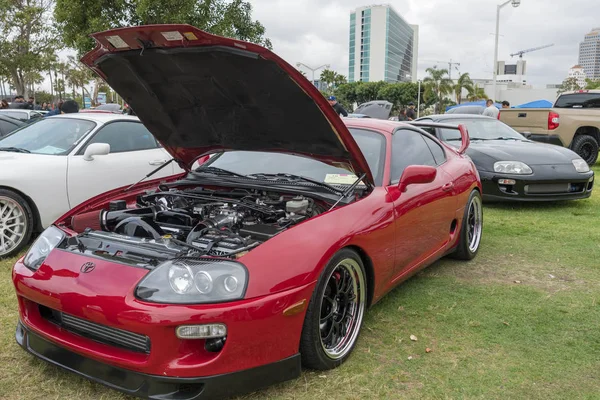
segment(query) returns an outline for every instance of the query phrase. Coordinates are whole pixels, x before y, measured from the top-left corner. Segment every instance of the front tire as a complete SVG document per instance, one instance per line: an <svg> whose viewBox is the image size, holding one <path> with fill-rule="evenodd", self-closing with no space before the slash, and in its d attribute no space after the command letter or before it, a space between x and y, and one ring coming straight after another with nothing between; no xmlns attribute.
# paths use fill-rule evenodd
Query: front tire
<svg viewBox="0 0 600 400"><path fill-rule="evenodd" d="M459 243L453 256L454 258L462 260L471 260L476 256L479 250L482 235L483 225L483 212L481 195L477 190L473 190L470 195L464 215L459 238Z"/></svg>
<svg viewBox="0 0 600 400"><path fill-rule="evenodd" d="M342 364L349 356L354 348L359 335L367 302L367 284L364 266L361 259L355 251L348 249L343 249L334 255L320 276L310 301L305 318L300 345L300 350L303 367L319 370L327 370L335 368Z"/></svg>
<svg viewBox="0 0 600 400"><path fill-rule="evenodd" d="M573 151L579 155L583 159L587 162L589 166L593 166L596 162L598 158L599 149L599 145L595 138L589 135L579 135L574 137L571 147Z"/></svg>
<svg viewBox="0 0 600 400"><path fill-rule="evenodd" d="M9 190L0 189L0 258L11 256L17 253L28 244L32 234L33 228L33 214L29 205L25 199L16 193Z"/></svg>

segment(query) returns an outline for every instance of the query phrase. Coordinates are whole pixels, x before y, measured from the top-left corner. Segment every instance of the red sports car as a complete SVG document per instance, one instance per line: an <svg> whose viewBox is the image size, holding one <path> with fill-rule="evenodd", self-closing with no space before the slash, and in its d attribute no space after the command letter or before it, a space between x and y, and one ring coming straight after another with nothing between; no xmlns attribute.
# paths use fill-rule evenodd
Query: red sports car
<svg viewBox="0 0 600 400"><path fill-rule="evenodd" d="M118 29L93 35L99 45L82 60L121 95L178 163L189 171L171 181L149 181L100 195L76 207L41 234L25 256L17 262L12 273L20 310L16 341L35 356L123 392L156 399L186 399L225 397L300 376L301 366L322 370L338 367L354 349L366 309L409 276L447 254L467 261L477 254L482 234L481 184L474 164L463 154L469 143L466 131L460 127L463 143L459 151L445 145L416 126L372 119L340 119L322 95L299 72L267 49L245 42L213 36L187 25L162 25ZM198 169L189 170L197 158L215 154Z"/></svg>

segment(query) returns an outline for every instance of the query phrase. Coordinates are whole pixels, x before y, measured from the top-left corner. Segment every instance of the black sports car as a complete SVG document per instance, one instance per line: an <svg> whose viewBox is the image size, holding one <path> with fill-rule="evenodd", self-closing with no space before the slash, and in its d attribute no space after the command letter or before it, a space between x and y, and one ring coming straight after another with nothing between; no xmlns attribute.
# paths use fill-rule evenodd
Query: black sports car
<svg viewBox="0 0 600 400"><path fill-rule="evenodd" d="M484 201L549 201L583 199L591 196L594 180L594 174L584 160L571 150L558 146L540 143L529 140L505 124L495 119L476 115L445 114L425 117L418 120L415 124L422 122L434 122L456 126L462 123L467 127L471 142L466 154L470 156L476 166L481 177ZM439 128L424 129L451 145L460 146L460 138L457 130Z"/></svg>

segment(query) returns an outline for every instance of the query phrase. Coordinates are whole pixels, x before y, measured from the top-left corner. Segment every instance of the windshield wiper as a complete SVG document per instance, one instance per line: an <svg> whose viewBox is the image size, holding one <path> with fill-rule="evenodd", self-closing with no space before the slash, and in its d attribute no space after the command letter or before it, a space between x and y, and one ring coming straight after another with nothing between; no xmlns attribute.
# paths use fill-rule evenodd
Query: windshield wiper
<svg viewBox="0 0 600 400"><path fill-rule="evenodd" d="M205 167L200 167L196 169L193 173L199 173L204 172L211 173L217 175L221 174L222 175L235 176L239 177L243 177L245 178L246 176L238 173L223 169L218 167L210 166L203 166Z"/></svg>
<svg viewBox="0 0 600 400"><path fill-rule="evenodd" d="M32 152L28 150L23 148L13 147L0 147L0 151L16 152L21 153L30 153Z"/></svg>
<svg viewBox="0 0 600 400"><path fill-rule="evenodd" d="M340 195L345 192L332 186L326 183L310 178L302 176L292 174L284 173L271 174L265 173L256 173L247 175L249 177L257 178L274 179L285 179L289 182L300 181L311 183L328 189L333 192Z"/></svg>
<svg viewBox="0 0 600 400"><path fill-rule="evenodd" d="M362 180L366 177L366 173L363 173L360 177L356 178L358 179L344 191L342 192L340 197L332 206L329 210L330 211L334 209L342 200L350 195Z"/></svg>

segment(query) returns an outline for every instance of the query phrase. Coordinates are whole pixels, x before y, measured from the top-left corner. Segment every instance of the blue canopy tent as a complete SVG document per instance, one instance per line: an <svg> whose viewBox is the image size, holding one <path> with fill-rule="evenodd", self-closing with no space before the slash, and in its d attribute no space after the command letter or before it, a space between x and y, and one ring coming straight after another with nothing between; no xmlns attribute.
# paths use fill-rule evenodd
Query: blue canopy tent
<svg viewBox="0 0 600 400"><path fill-rule="evenodd" d="M466 106L481 106L485 108L486 106L486 100L482 100L480 101L463 103L454 106L450 106L446 108L446 111L456 108ZM495 103L495 105L498 109L502 108L500 103Z"/></svg>
<svg viewBox="0 0 600 400"><path fill-rule="evenodd" d="M538 101L534 101L516 106L513 108L551 108L553 105L553 103L549 101L545 100L536 100Z"/></svg>

